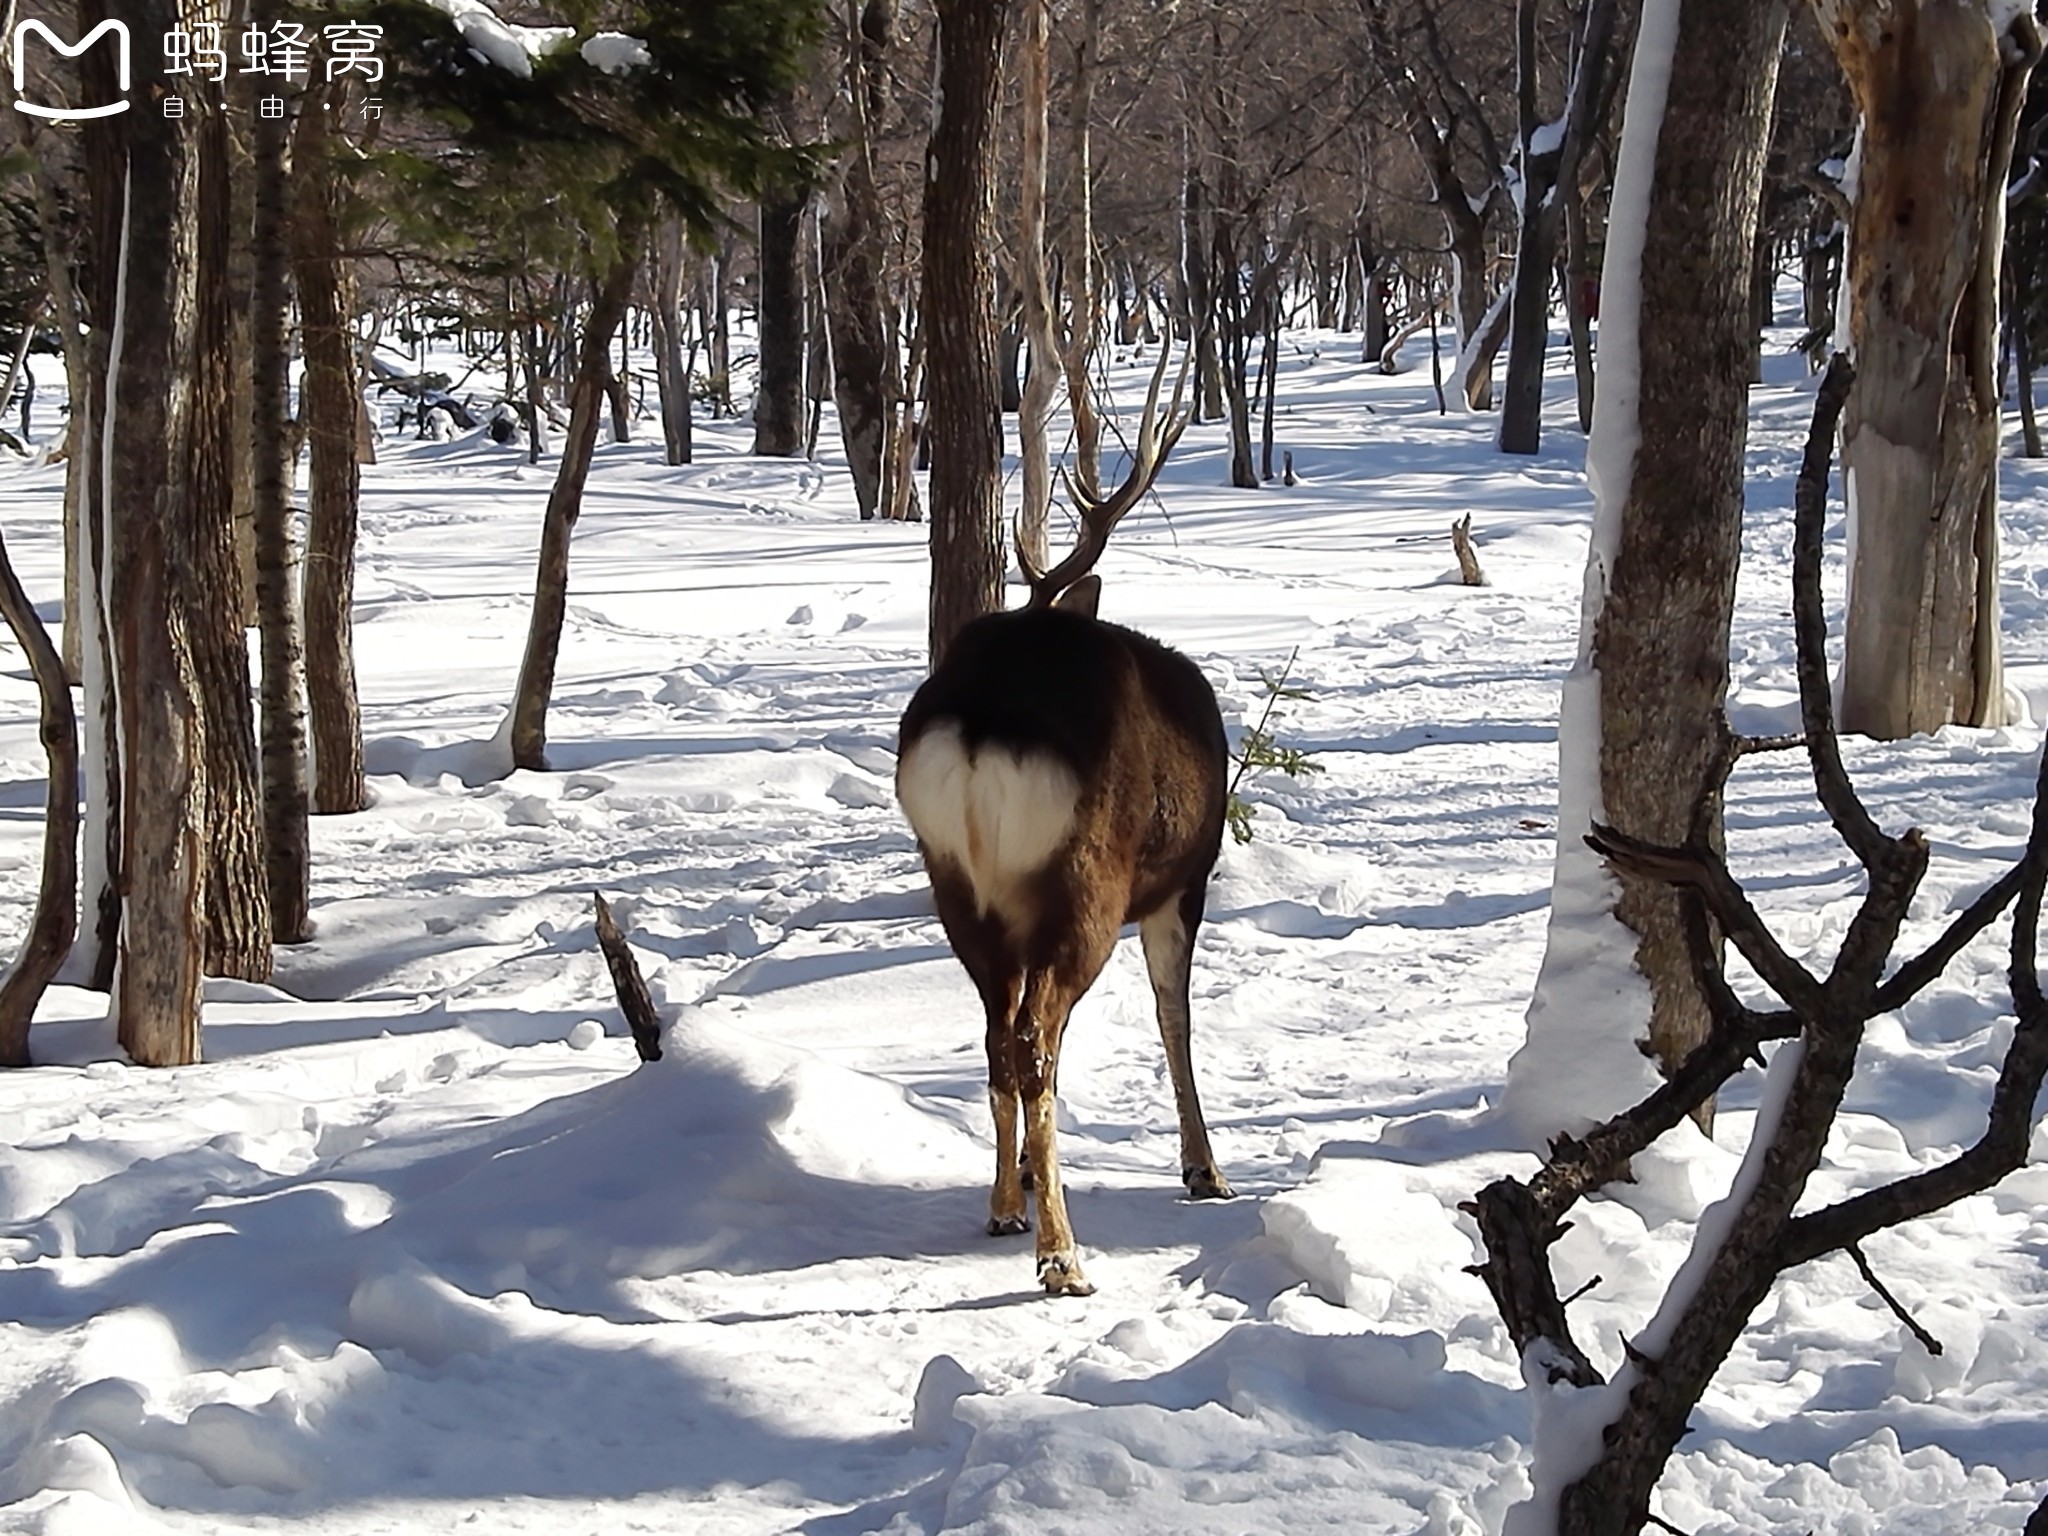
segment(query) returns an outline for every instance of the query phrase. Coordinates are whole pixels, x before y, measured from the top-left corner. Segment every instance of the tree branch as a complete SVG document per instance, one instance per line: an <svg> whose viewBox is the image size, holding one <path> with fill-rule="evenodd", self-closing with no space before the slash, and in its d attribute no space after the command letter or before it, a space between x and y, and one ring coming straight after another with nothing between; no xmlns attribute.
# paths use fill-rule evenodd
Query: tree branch
<svg viewBox="0 0 2048 1536"><path fill-rule="evenodd" d="M1846 1250L1865 1281L1900 1321L1932 1356L1941 1356L1944 1351L1939 1341L1910 1315L1896 1297L1876 1275L1858 1244L1850 1244Z"/></svg>

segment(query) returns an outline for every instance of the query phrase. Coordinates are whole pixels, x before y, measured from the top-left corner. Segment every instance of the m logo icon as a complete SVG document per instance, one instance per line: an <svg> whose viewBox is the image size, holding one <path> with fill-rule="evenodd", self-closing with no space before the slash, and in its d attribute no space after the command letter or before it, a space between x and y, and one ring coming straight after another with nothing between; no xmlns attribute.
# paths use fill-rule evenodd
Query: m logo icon
<svg viewBox="0 0 2048 1536"><path fill-rule="evenodd" d="M130 36L125 23L115 19L104 20L75 45L68 44L41 20L32 18L17 24L10 40L15 107L22 112L51 120L68 121L107 117L127 110L130 104L124 97L131 84ZM25 45L30 34L38 34L58 53L68 58L78 58L109 32L114 35L118 86L124 98L109 104L83 108L50 107L22 99L25 83Z"/></svg>

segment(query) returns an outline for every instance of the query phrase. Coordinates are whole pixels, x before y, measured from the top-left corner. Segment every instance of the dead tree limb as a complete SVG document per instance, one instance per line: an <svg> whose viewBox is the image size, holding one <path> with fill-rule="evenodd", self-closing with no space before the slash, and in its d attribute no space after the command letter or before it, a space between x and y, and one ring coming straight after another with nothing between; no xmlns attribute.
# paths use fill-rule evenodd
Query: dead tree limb
<svg viewBox="0 0 2048 1536"><path fill-rule="evenodd" d="M1560 1137L1533 1179L1496 1181L1471 1202L1488 1254L1480 1268L1534 1380L1592 1386L1599 1378L1572 1340L1546 1256L1572 1204L1627 1171L1629 1160L1752 1058L1766 1039L1795 1039L1759 1121L1722 1230L1699 1236L1685 1299L1667 1323L1625 1344L1626 1364L1606 1390L1611 1410L1600 1460L1558 1493L1559 1536L1595 1536L1644 1526L1653 1487L1697 1403L1759 1302L1784 1270L1987 1188L2023 1162L2048 1061L2048 1015L2035 964L2035 937L2048 870L2048 756L2037 780L2033 825L2023 860L1956 917L1937 940L1886 979L1884 973L1929 857L1918 831L1888 837L1861 803L1840 761L1826 671L1819 574L1830 443L1851 376L1846 360L1837 358L1821 388L1795 500L1794 608L1804 736L1820 805L1866 871L1867 889L1826 977L1816 977L1784 951L1699 825L1683 847L1656 846L1598 826L1587 841L1617 866L1682 888L1690 895L1688 941L1710 1005L1713 1029L1668 1082L1639 1104L1581 1137ZM1803 1215L1793 1214L1825 1148L1869 1020L1907 1001L2016 898L2010 981L2019 1019L1979 1142L1947 1163ZM1786 1007L1773 1011L1753 1009L1735 994L1712 951L1710 921L1717 924ZM1716 794L1741 750L1723 723L1722 761L1703 793Z"/></svg>
<svg viewBox="0 0 2048 1536"><path fill-rule="evenodd" d="M26 654L40 697L40 732L48 764L42 874L37 903L22 950L0 986L0 1067L29 1065L28 1034L37 1004L69 953L76 933L79 757L75 715L62 659L16 574L4 547L0 542L0 612Z"/></svg>
<svg viewBox="0 0 2048 1536"><path fill-rule="evenodd" d="M1478 562L1470 534L1472 517L1469 512L1452 525L1451 532L1453 545L1459 567L1462 585L1474 587L1490 585Z"/></svg>
<svg viewBox="0 0 2048 1536"><path fill-rule="evenodd" d="M607 904L601 893L594 893L596 934L612 978L618 1002L631 1031L637 1053L642 1061L661 1060L660 1027L657 1013L638 965Z"/></svg>

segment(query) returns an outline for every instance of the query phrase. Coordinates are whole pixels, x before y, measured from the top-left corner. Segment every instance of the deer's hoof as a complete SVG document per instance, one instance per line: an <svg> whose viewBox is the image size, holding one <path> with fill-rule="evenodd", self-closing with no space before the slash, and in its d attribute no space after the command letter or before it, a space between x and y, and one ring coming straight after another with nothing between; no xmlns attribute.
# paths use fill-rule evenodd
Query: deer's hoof
<svg viewBox="0 0 2048 1536"><path fill-rule="evenodd" d="M987 1234L991 1236L1013 1235L1029 1231L1029 1223L1026 1217L1021 1215L991 1216L986 1225Z"/></svg>
<svg viewBox="0 0 2048 1536"><path fill-rule="evenodd" d="M1077 1254L1070 1251L1042 1256L1038 1262L1039 1280L1049 1295L1083 1297L1094 1294L1096 1288L1083 1274Z"/></svg>
<svg viewBox="0 0 2048 1536"><path fill-rule="evenodd" d="M1222 1174L1212 1166L1184 1168L1182 1176L1189 1198L1198 1200L1209 1199L1234 1199L1234 1191Z"/></svg>

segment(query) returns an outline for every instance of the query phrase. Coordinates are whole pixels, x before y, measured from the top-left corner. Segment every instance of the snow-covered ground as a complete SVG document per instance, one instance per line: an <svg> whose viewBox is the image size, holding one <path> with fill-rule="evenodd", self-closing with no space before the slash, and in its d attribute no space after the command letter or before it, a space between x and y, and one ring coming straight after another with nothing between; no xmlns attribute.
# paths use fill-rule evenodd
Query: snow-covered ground
<svg viewBox="0 0 2048 1536"><path fill-rule="evenodd" d="M1278 433L1303 478L1295 489L1227 490L1220 428L1195 429L1105 561L1105 613L1188 650L1217 684L1235 735L1299 646L1279 733L1325 771L1255 784L1257 840L1226 848L1195 963L1197 1072L1234 1202L1180 1201L1171 1095L1134 943L1078 1009L1063 1068L1062 1153L1095 1297L1040 1298L1026 1238L981 1235L993 1159L977 1003L939 932L890 789L895 719L922 672L924 528L858 523L831 434L819 464L749 459L744 428L700 423L700 463L671 470L648 442L602 447L577 541L548 772L491 777L489 745L517 662L548 475L512 447L387 439L365 479L357 639L375 807L315 824L317 940L282 957L276 988L210 984L203 1066L150 1072L123 1065L92 994L55 991L32 1043L44 1066L0 1081L0 1532L574 1532L1491 1533L1524 1490L1529 1404L1456 1203L1529 1158L1492 1114L1540 961L1553 850L1558 680L1574 650L1589 504L1561 376L1541 458L1494 455L1491 419L1437 415L1426 368L1380 378L1342 337L1290 336ZM1655 1505L1673 1526L1705 1534L2016 1531L2048 1485L2048 1170L2032 1167L1993 1193L1869 1243L1872 1264L1945 1347L1930 1357L1839 1257L1805 1267L1777 1287L1699 1411ZM1902 1016L1877 1023L1815 1198L1915 1168L1976 1135L2009 1019L2001 928ZM1737 1163L1756 1104L1754 1076L1727 1094L1713 1144L1692 1131L1580 1216L1556 1254L1580 1339L1611 1369ZM1926 828L1936 859L1916 916L1922 937L2018 854L2041 732L2032 725L1847 750L1880 820ZM1792 703L1786 562L1790 492L1809 391L1798 363L1774 356L1754 402L1753 509L1733 655L1738 725L1783 729ZM1735 863L1794 952L1829 955L1859 893L1853 863L1824 831L1796 756L1745 762L1727 815ZM13 648L0 681L0 946L17 942L35 889L43 773L27 673ZM2007 653L2038 717L2048 702L2048 477L2008 462ZM666 1060L636 1067L592 933L591 890L610 896L671 1022ZM53 614L59 549L55 471L0 470L8 546ZM1457 586L1447 528L1469 511L1491 587ZM1143 364L1113 370L1135 400Z"/></svg>

